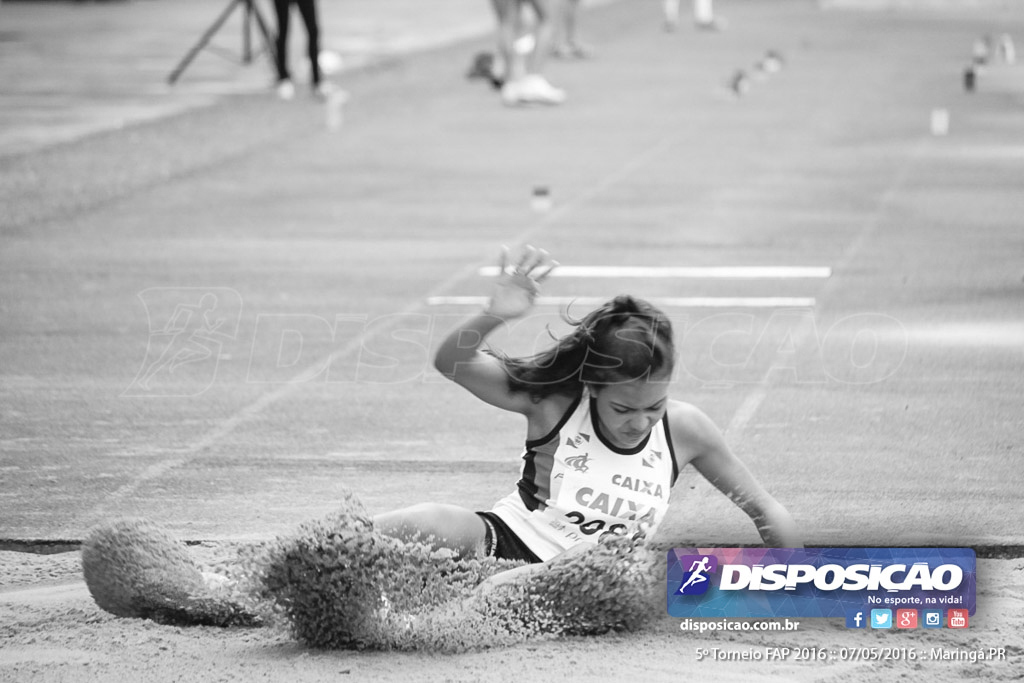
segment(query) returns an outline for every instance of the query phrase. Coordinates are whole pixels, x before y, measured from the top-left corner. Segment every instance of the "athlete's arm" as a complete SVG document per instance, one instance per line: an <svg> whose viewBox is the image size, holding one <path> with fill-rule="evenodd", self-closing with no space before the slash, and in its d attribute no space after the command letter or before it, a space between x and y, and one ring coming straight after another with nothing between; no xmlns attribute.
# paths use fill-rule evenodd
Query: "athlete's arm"
<svg viewBox="0 0 1024 683"><path fill-rule="evenodd" d="M484 311L462 323L442 342L435 358L435 367L442 374L466 389L485 402L503 409L527 415L532 403L530 397L523 392L510 391L506 371L499 358L479 350L485 336L507 321Z"/></svg>
<svg viewBox="0 0 1024 683"><path fill-rule="evenodd" d="M785 508L769 494L728 446L720 430L702 411L689 404L673 401L670 407L669 421L681 468L686 460L711 483L728 497L751 518L767 547L803 547L802 541L791 516Z"/></svg>
<svg viewBox="0 0 1024 683"><path fill-rule="evenodd" d="M531 310L541 282L557 264L551 260L547 252L527 246L516 266L509 268L507 251L503 252L500 264L500 270L490 302L485 310L464 322L451 332L440 346L435 357L435 366L439 372L489 404L518 413L528 414L537 406L526 393L509 391L507 374L501 360L480 350L485 338L499 326L521 317Z"/></svg>

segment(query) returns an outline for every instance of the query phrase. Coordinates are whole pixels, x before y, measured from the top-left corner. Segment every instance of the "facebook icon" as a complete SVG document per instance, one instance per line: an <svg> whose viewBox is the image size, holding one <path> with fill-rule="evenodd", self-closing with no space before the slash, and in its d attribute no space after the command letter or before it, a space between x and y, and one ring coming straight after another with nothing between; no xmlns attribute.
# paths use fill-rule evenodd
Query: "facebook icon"
<svg viewBox="0 0 1024 683"><path fill-rule="evenodd" d="M866 628L866 615L864 610L854 610L846 612L846 628Z"/></svg>

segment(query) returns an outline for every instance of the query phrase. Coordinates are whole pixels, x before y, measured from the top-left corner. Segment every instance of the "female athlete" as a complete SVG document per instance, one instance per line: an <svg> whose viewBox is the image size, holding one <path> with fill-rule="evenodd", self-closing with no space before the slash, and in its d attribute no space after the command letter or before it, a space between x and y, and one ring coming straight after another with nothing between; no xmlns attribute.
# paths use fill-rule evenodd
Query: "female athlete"
<svg viewBox="0 0 1024 683"><path fill-rule="evenodd" d="M751 517L767 547L801 547L794 523L786 509L771 497L727 446L718 428L695 406L668 397L675 355L671 324L662 312L643 300L618 295L577 322L574 331L537 356L513 359L481 349L491 331L530 312L541 283L557 265L545 251L527 247L514 266L505 251L490 305L457 327L440 345L434 365L444 375L492 406L524 415L527 423L524 465L516 490L482 513L440 502L421 504L376 516L373 527L387 535L451 549L466 557L490 556L533 563L545 562L577 546L589 547L607 532L649 538L667 513L671 488L683 466L691 465Z"/></svg>

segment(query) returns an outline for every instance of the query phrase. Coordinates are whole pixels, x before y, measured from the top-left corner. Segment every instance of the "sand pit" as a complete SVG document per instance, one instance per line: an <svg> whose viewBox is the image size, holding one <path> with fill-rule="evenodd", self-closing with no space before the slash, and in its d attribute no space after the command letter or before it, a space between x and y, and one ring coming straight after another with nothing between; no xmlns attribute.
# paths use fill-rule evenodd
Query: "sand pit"
<svg viewBox="0 0 1024 683"><path fill-rule="evenodd" d="M794 680L798 681L981 680L1018 680L1024 663L1024 559L978 560L978 610L967 630L880 632L847 630L840 619L803 619L797 632L719 632L700 635L680 630L680 621L660 612L635 630L595 636L565 636L528 639L513 645L489 646L459 653L331 650L310 649L297 641L285 627L234 628L166 626L148 620L117 617L98 608L82 580L79 552L52 555L0 552L0 681L219 681L286 680L302 683L318 681L513 681L542 672L558 680L607 680L630 677L646 681L676 681L681 674L711 676L720 681ZM200 568L219 570L238 553L230 544L205 544L189 547ZM771 648L792 648L786 659L767 661ZM978 653L989 655L989 648L1004 649L1006 659L977 659ZM864 661L871 656L889 658ZM796 659L802 647L805 658Z"/></svg>

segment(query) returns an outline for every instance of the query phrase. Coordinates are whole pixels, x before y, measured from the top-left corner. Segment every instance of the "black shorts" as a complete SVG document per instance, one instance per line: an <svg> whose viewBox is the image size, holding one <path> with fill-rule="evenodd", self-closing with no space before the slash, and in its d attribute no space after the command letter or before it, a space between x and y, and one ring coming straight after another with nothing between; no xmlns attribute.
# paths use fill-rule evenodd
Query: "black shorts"
<svg viewBox="0 0 1024 683"><path fill-rule="evenodd" d="M486 527L485 544L485 555L505 560L522 561L530 563L540 563L541 559L535 555L511 529L494 513L489 511L476 513L484 522Z"/></svg>

